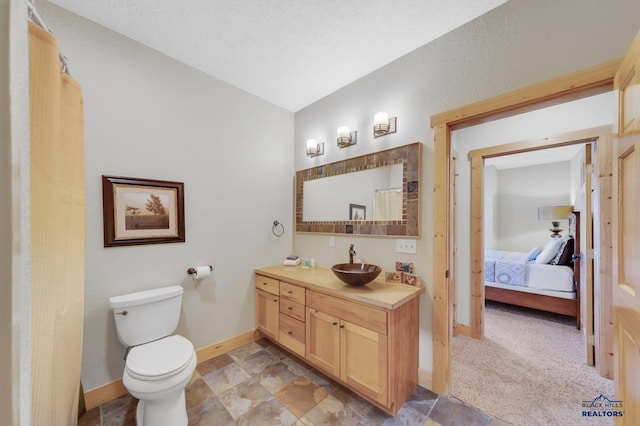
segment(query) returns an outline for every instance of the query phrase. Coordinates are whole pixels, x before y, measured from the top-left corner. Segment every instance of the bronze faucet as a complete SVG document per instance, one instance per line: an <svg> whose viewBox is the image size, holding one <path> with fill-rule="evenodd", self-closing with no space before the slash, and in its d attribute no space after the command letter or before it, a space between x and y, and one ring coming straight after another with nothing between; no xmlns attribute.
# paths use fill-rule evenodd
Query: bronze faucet
<svg viewBox="0 0 640 426"><path fill-rule="evenodd" d="M349 250L349 263L352 264L354 263L354 255L356 255L356 253L354 249L354 244L351 244Z"/></svg>

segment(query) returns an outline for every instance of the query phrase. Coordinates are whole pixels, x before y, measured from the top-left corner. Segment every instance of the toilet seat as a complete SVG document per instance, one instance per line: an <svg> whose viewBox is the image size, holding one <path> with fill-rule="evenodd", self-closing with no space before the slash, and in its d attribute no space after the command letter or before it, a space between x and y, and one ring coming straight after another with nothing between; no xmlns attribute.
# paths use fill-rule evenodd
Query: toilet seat
<svg viewBox="0 0 640 426"><path fill-rule="evenodd" d="M175 375L184 370L191 362L195 356L195 352L192 343L187 339L178 335L174 335L141 345L135 347L130 350L126 362L126 371L132 378L144 381L155 381L162 380Z"/></svg>

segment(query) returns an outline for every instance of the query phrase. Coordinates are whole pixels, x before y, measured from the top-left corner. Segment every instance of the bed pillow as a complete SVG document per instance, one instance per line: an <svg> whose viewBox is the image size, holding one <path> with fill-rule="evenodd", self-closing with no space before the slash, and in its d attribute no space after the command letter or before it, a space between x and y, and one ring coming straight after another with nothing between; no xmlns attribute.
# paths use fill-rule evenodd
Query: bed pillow
<svg viewBox="0 0 640 426"><path fill-rule="evenodd" d="M553 265L563 265L568 266L572 264L572 256L574 253L574 238L570 238L561 244L556 255L549 263Z"/></svg>
<svg viewBox="0 0 640 426"><path fill-rule="evenodd" d="M538 247L534 247L528 252L526 257L527 261L530 261L535 260L538 255L542 252L542 248Z"/></svg>
<svg viewBox="0 0 640 426"><path fill-rule="evenodd" d="M540 254L535 258L535 263L540 264L546 264L550 262L554 258L557 253L559 248L563 241L561 238L552 238L545 246Z"/></svg>

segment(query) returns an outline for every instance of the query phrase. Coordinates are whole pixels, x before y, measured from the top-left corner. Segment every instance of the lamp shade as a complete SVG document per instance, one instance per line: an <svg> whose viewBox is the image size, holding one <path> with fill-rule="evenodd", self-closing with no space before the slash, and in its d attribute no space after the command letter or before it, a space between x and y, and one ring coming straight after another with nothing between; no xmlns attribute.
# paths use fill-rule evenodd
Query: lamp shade
<svg viewBox="0 0 640 426"><path fill-rule="evenodd" d="M573 206L544 206L538 208L538 220L554 220L567 219L573 211Z"/></svg>
<svg viewBox="0 0 640 426"><path fill-rule="evenodd" d="M384 112L378 112L374 114L374 125L388 124L389 120L389 118L388 113Z"/></svg>
<svg viewBox="0 0 640 426"><path fill-rule="evenodd" d="M317 152L318 146L316 139L307 139L307 145L306 150L307 148L307 154L314 154Z"/></svg>
<svg viewBox="0 0 640 426"><path fill-rule="evenodd" d="M340 138L349 138L350 134L350 131L348 127L344 126L341 126L337 128L337 137Z"/></svg>

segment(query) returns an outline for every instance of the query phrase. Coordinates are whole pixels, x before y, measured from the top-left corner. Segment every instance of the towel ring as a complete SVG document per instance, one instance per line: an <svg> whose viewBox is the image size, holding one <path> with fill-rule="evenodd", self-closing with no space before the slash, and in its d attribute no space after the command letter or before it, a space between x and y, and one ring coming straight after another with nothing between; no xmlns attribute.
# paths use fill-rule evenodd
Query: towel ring
<svg viewBox="0 0 640 426"><path fill-rule="evenodd" d="M285 231L284 227L281 223L276 220L273 223L272 229L272 233L277 237L281 237L284 233Z"/></svg>

